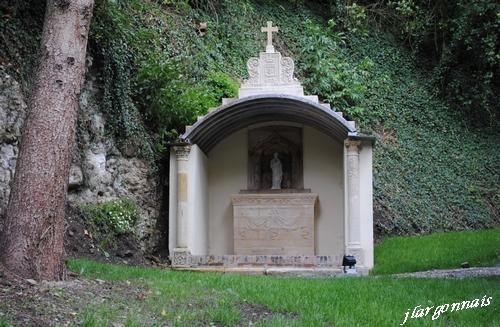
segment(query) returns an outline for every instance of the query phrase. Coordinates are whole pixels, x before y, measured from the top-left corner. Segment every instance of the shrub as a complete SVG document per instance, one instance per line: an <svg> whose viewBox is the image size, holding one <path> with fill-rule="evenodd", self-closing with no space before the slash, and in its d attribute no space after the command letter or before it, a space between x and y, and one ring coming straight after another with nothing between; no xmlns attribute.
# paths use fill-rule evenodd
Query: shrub
<svg viewBox="0 0 500 327"><path fill-rule="evenodd" d="M218 102L220 102L222 98L227 98L236 97L238 92L238 85L231 77L226 74L222 72L213 72L208 75L207 81L210 91L214 99Z"/></svg>
<svg viewBox="0 0 500 327"><path fill-rule="evenodd" d="M219 106L223 97L236 97L238 87L235 81L223 72L210 72L206 79L202 79L197 83L193 82L189 77L181 61L169 59L164 57L157 58L155 57L142 63L138 70L136 78L136 100L142 110L147 123L157 135L156 139L155 150L160 153L165 150L165 144L175 139L184 130L184 126L193 123L200 116L205 114L209 108Z"/></svg>
<svg viewBox="0 0 500 327"><path fill-rule="evenodd" d="M86 204L81 207L83 213L90 226L89 229L95 234L105 235L110 233L115 236L129 233L133 233L135 224L138 217L138 210L136 204L132 201L128 199L121 199L119 200L106 202L98 204Z"/></svg>
<svg viewBox="0 0 500 327"><path fill-rule="evenodd" d="M344 33L339 31L334 30L336 26L333 20L329 20L327 32L317 24L309 20L306 23L307 34L303 41L301 53L301 62L300 67L306 77L304 81L305 86L309 93L318 95L325 101L329 103L338 110L341 110L348 114L348 118L360 120L363 118L363 109L360 105L360 100L364 97L366 90L365 84L373 64L369 58L363 58L357 63L346 60L343 47L346 42L346 37Z"/></svg>

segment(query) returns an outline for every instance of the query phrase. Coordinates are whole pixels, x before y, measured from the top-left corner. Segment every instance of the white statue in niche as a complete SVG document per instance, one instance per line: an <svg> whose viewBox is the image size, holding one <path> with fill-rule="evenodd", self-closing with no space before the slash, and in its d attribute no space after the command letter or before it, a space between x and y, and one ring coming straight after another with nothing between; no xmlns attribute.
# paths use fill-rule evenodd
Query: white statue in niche
<svg viewBox="0 0 500 327"><path fill-rule="evenodd" d="M278 153L276 151L274 154L274 158L271 160L270 165L272 172L272 188L270 189L281 189L282 175L283 175L282 170L282 166L281 162L278 157Z"/></svg>

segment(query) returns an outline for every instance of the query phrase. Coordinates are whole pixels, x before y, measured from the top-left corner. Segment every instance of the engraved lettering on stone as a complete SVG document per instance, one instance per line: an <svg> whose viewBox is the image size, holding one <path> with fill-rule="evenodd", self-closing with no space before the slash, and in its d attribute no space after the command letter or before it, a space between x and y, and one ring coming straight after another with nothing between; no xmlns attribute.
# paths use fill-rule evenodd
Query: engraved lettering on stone
<svg viewBox="0 0 500 327"><path fill-rule="evenodd" d="M301 227L301 235L303 239L309 239L310 237L310 232L307 227Z"/></svg>
<svg viewBox="0 0 500 327"><path fill-rule="evenodd" d="M299 254L314 255L314 204L318 195L311 193L280 193L276 194L241 194L232 196L234 219L234 235L235 255L264 255L279 254L292 255Z"/></svg>
<svg viewBox="0 0 500 327"><path fill-rule="evenodd" d="M265 78L264 83L267 84L275 84L279 83L278 77L279 73L278 61L277 63L274 57L266 56L264 66L264 76Z"/></svg>

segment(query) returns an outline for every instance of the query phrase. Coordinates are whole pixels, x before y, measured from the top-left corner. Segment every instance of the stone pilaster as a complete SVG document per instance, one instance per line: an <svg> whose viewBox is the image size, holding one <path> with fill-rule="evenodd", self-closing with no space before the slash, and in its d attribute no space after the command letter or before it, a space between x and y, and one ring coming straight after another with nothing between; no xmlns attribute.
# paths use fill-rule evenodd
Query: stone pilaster
<svg viewBox="0 0 500 327"><path fill-rule="evenodd" d="M191 149L191 145L173 146L173 151L175 152L177 164L177 185L176 190L177 198L177 202L176 233L176 248L187 248L188 218L188 198L187 194L188 178L188 157Z"/></svg>
<svg viewBox="0 0 500 327"><path fill-rule="evenodd" d="M361 141L349 139L345 141L346 151L347 196L347 217L346 254L354 255L357 261L362 265L363 261L361 244L360 207L360 179L359 154L361 143Z"/></svg>
<svg viewBox="0 0 500 327"><path fill-rule="evenodd" d="M177 160L175 152L172 148L170 152L169 187L169 206L168 213L169 217L168 228L168 247L171 260L173 255L174 250L177 246L177 181Z"/></svg>

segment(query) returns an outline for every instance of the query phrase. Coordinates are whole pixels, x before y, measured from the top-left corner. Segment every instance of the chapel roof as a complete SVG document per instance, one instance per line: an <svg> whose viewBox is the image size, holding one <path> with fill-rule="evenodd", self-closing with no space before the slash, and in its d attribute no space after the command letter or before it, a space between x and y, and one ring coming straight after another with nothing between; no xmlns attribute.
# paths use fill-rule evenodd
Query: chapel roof
<svg viewBox="0 0 500 327"><path fill-rule="evenodd" d="M357 137L356 128L339 114L333 111L327 107L303 97L284 94L263 94L254 95L239 99L217 108L199 120L182 135L181 139L185 142L192 144L196 144L206 153L227 136L243 128L253 125L266 122L291 122L311 126L335 139L343 140L349 137Z"/></svg>

